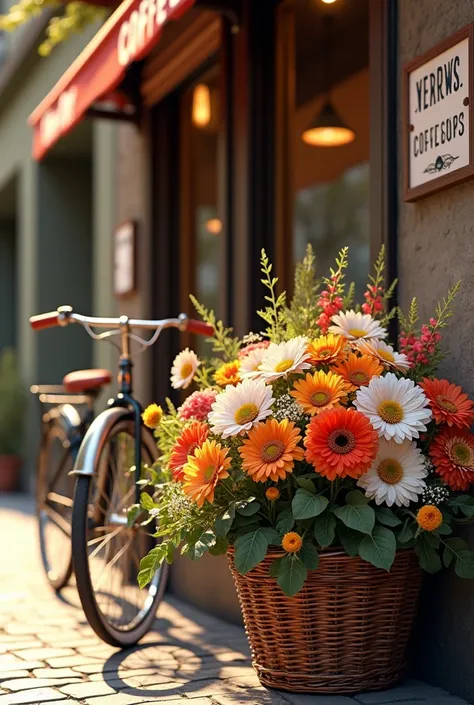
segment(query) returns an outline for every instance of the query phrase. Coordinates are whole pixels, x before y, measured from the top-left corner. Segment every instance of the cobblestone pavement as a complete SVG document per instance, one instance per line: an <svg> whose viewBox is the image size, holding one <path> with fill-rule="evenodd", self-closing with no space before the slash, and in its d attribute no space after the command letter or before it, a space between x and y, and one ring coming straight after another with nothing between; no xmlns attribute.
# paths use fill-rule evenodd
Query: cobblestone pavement
<svg viewBox="0 0 474 705"><path fill-rule="evenodd" d="M37 549L35 520L31 500L21 496L9 497L2 495L0 499L0 705L33 705L58 701L88 705L127 705L153 703L168 705L377 705L384 703L403 703L407 705L468 705L465 701L417 681L409 681L388 692L361 694L355 697L297 695L267 690L261 687L251 667L248 647L243 630L212 618L170 598L160 607L155 628L137 647L122 652L97 640L85 621L74 587L68 588L60 599L53 594L43 577Z"/></svg>

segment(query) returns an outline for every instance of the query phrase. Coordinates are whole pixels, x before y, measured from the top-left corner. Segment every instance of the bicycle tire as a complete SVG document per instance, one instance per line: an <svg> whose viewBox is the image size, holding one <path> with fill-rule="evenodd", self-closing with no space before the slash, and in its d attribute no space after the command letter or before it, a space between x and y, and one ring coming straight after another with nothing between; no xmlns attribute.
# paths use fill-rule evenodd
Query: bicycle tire
<svg viewBox="0 0 474 705"><path fill-rule="evenodd" d="M109 616L105 615L97 597L98 592L95 588L93 575L94 569L91 565L91 556L98 548L91 549L89 533L91 523L90 514L99 505L95 500L91 503L94 483L104 481L104 472L108 474L107 483L112 472L108 462L106 468L99 468L97 479L90 475L81 475L77 477L74 497L72 529L72 543L74 568L80 600L86 617L91 627L101 639L112 646L127 647L136 643L149 631L155 618L157 608L163 597L167 582L168 566L163 565L148 588L148 593L146 611L137 623L127 628L113 624ZM98 456L101 456L107 446L118 433L125 433L135 440L135 426L131 415L115 422L98 447ZM150 463L156 455L156 445L152 437L142 428L142 458ZM106 546L116 542L114 537ZM132 575L132 579L136 581L136 576ZM146 594L146 590L140 594Z"/></svg>
<svg viewBox="0 0 474 705"><path fill-rule="evenodd" d="M73 572L71 536L72 507L66 507L56 500L63 496L63 501L69 500L72 502L74 486L74 479L68 476L69 471L73 469L74 461L74 455L70 447L68 431L64 423L58 418L53 420L42 442L39 453L36 489L36 510L41 558L47 579L52 587L58 592L67 585ZM50 503L56 506L48 506L47 501L53 488L48 486L51 477L62 482L62 492L55 493L56 501L50 499ZM61 533L66 534L65 527L69 525L69 534L66 541L58 542L59 534L51 535L50 527L55 525ZM55 452L60 453L56 464ZM62 511L57 511L62 507Z"/></svg>

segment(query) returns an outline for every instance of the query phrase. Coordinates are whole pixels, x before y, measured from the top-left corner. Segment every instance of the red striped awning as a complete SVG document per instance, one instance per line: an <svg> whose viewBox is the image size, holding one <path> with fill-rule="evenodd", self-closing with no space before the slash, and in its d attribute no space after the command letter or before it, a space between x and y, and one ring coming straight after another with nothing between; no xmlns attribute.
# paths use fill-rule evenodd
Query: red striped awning
<svg viewBox="0 0 474 705"><path fill-rule="evenodd" d="M116 89L124 78L127 67L135 61L142 59L158 41L164 24L170 20L177 19L193 5L196 0L124 0L44 99L29 117L29 123L33 128L33 157L39 161L57 141L80 121L88 109L99 101L111 102L127 111L126 101Z"/></svg>

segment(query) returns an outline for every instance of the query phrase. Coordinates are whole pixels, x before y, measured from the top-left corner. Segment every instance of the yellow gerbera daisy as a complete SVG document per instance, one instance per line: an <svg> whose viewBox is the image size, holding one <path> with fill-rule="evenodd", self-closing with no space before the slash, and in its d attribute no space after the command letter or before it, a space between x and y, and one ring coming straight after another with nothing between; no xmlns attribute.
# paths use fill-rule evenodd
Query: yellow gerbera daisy
<svg viewBox="0 0 474 705"><path fill-rule="evenodd" d="M228 471L231 465L231 459L228 455L228 451L215 441L206 440L201 447L196 449L193 456L188 456L188 460L183 469L183 491L201 508L206 500L211 504L214 500L215 487L219 481L229 476Z"/></svg>
<svg viewBox="0 0 474 705"><path fill-rule="evenodd" d="M242 380L239 375L240 365L241 364L239 360L235 360L228 363L223 364L216 372L214 376L215 381L219 386L224 387L228 385L235 385Z"/></svg>
<svg viewBox="0 0 474 705"><path fill-rule="evenodd" d="M259 482L264 482L269 479L275 482L293 472L294 460L302 460L304 456L304 450L298 444L302 439L300 431L294 423L285 419L279 422L274 419L270 419L263 423L257 424L249 433L239 450L242 460L242 467L253 480Z"/></svg>
<svg viewBox="0 0 474 705"><path fill-rule="evenodd" d="M340 375L346 382L346 387L348 391L356 391L362 386L367 386L372 378L380 375L384 370L383 366L378 360L373 357L366 355L359 356L354 353L349 353L346 360L338 362L333 368L334 372Z"/></svg>
<svg viewBox="0 0 474 705"><path fill-rule="evenodd" d="M314 415L326 410L339 406L347 397L345 380L339 375L332 372L325 372L320 370L313 374L307 373L305 379L297 380L294 385L294 389L290 393L307 413Z"/></svg>
<svg viewBox="0 0 474 705"><path fill-rule="evenodd" d="M331 364L344 357L344 349L347 342L345 338L339 335L329 333L318 338L310 342L307 347L307 351L310 356L309 360L313 365L324 364Z"/></svg>

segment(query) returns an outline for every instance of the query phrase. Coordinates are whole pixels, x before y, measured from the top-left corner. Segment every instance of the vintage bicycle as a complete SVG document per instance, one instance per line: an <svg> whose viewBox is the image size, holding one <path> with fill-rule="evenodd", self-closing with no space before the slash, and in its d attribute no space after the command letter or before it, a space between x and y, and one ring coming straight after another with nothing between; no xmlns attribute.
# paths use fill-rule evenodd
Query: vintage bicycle
<svg viewBox="0 0 474 705"><path fill-rule="evenodd" d="M76 480L72 507L71 530L73 564L80 598L87 620L98 636L111 645L123 647L133 645L150 629L166 586L167 566L160 568L146 589L140 590L137 583L140 559L147 551L153 539L138 517L131 526L128 520L128 507L137 502L145 488L138 483L143 465L152 465L157 455L156 444L152 433L141 422L142 407L133 395L131 341L139 343L141 352L155 343L164 329L173 328L206 336L213 335L213 327L182 314L177 318L150 320L90 317L75 313L70 306L62 306L54 312L33 316L29 321L35 330L76 323L81 325L94 340L113 340L119 335L119 351L118 394L108 402L108 407L92 421L80 445L72 472ZM90 375L77 373L83 391L100 387L99 379L93 370ZM137 330L154 331L147 340L136 334Z"/></svg>

